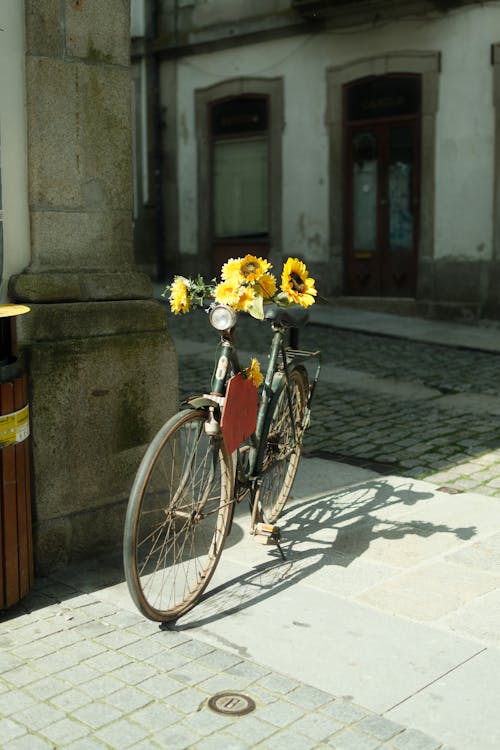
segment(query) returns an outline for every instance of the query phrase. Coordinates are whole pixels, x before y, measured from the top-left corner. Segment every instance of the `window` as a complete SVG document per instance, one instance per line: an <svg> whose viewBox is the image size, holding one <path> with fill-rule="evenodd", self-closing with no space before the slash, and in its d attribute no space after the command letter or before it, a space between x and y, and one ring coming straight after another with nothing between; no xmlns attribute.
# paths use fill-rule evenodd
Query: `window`
<svg viewBox="0 0 500 750"><path fill-rule="evenodd" d="M401 117L407 115L413 115L420 111L420 80L418 76L378 76L350 85L347 89L347 118L348 122Z"/></svg>
<svg viewBox="0 0 500 750"><path fill-rule="evenodd" d="M206 274L217 274L226 259L251 252L270 259L274 263L279 263L281 258L281 189L281 141L283 125L283 82L281 78L235 78L195 91L196 127L198 138L198 267Z"/></svg>
<svg viewBox="0 0 500 750"><path fill-rule="evenodd" d="M211 120L213 143L213 212L214 238L247 237L263 236L268 234L268 173L267 102L265 98L248 98L233 99L213 106Z"/></svg>

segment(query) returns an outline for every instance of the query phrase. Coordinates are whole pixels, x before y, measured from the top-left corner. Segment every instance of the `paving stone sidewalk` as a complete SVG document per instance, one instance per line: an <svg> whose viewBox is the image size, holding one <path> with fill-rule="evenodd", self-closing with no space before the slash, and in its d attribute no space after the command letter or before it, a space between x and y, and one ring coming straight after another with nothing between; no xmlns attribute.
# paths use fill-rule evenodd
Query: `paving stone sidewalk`
<svg viewBox="0 0 500 750"><path fill-rule="evenodd" d="M335 696L268 668L233 649L225 651L180 630L161 630L108 593L123 585L121 561L106 559L63 571L36 583L35 589L21 604L0 616L0 748L11 750L50 748L89 750L96 748L156 748L205 750L218 749L304 750L326 748L341 750L446 750L440 741L355 704L348 696ZM458 490L466 482L474 482L473 489L491 495L500 494L500 412L490 411L498 395L496 372L500 357L463 350L311 325L301 336L300 346L323 349L324 366L315 404L312 428L307 437L306 452L376 467L376 471L423 477ZM168 320L179 347L183 395L206 389L215 339L202 315ZM223 690L241 691L255 701L256 709L244 717L216 715L208 706L209 697ZM262 353L262 328L253 321L244 321L240 336L245 353ZM263 636L263 649L272 647ZM294 646L290 644L291 673Z"/></svg>
<svg viewBox="0 0 500 750"><path fill-rule="evenodd" d="M305 441L305 451L310 454L373 468L381 473L396 473L427 480L456 491L467 490L500 498L500 354L465 349L340 329L323 325L309 324L300 334L300 348L321 350L323 366L313 406L312 424ZM169 328L179 347L181 371L180 396L185 397L207 388L211 369L212 332L203 312L196 312L184 317L168 315ZM238 341L243 350L263 356L269 335L266 325L241 315L239 323ZM195 358L192 351L182 354L187 340L203 343L206 351Z"/></svg>
<svg viewBox="0 0 500 750"><path fill-rule="evenodd" d="M0 620L0 748L7 750L37 750L60 748L75 750L167 748L171 750L219 750L245 750L252 747L262 750L377 750L437 750L445 747L427 735L405 727L369 711L346 698L336 697L258 664L192 638L181 631L162 630L156 625L101 598L97 587L115 585L122 579L120 562L99 561L38 581L33 592ZM226 690L241 692L255 700L256 709L245 716L228 716L215 713L206 705L210 696ZM87 582L84 586L74 587L77 580Z"/></svg>

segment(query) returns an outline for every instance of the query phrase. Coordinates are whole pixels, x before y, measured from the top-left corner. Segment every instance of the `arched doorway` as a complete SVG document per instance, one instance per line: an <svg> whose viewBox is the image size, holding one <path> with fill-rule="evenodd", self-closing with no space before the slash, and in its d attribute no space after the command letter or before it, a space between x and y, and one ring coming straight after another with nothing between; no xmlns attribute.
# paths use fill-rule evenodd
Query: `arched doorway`
<svg viewBox="0 0 500 750"><path fill-rule="evenodd" d="M419 222L421 87L420 75L394 75L372 77L345 85L344 93L344 113L346 140L345 199L344 285L346 293L360 296L415 297Z"/></svg>
<svg viewBox="0 0 500 750"><path fill-rule="evenodd" d="M414 285L416 299L429 299L433 297L435 178L436 117L438 108L440 53L432 51L396 51L354 61L327 69L327 100L326 121L329 132L330 156L330 232L331 242L329 264L331 270L329 284L332 294L371 295L414 296L408 290L382 292L380 285L377 291L351 291L347 285L347 250L353 217L349 213L352 197L346 197L346 191L353 178L347 171L353 160L353 139L357 121L359 131L378 125L385 125L386 144L390 117L381 117L378 124L375 118L363 121L353 116L351 124L347 117L346 97L348 88L364 82L402 78L407 81L415 76L420 83L420 115L416 127L419 133L412 145L418 172L418 191L414 192L412 199L417 201L418 222L414 226ZM387 156L387 147L382 136L380 143L382 162L379 175L386 174L390 160ZM370 258L358 257L359 264ZM410 119L416 115L409 112ZM382 195L376 199L386 200Z"/></svg>

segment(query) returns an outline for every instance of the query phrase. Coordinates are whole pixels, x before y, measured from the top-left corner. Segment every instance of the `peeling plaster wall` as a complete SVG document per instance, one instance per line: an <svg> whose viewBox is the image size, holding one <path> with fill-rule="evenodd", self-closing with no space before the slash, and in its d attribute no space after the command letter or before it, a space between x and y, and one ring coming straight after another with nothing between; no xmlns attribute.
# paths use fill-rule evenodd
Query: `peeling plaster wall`
<svg viewBox="0 0 500 750"><path fill-rule="evenodd" d="M490 47L500 36L500 8L486 8L457 12L436 25L436 47L440 31L447 40L442 46L442 66L438 120L436 163L436 203L435 258L452 257L483 261L490 259L492 252L492 222L494 159L494 115L492 93L492 67L490 63Z"/></svg>

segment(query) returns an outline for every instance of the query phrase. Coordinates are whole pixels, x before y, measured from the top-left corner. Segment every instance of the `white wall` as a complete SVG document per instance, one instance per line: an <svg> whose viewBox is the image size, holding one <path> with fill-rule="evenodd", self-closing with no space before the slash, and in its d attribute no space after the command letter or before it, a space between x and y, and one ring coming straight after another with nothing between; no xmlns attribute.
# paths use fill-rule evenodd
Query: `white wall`
<svg viewBox="0 0 500 750"><path fill-rule="evenodd" d="M180 250L186 253L195 253L197 240L196 147L194 116L194 90L237 76L284 76L285 126L283 133L283 253L302 254L320 260L328 258L329 230L328 203L328 140L324 121L326 98L325 68L392 51L413 50L441 51L442 71L439 77L439 107L437 117L436 170L435 258L450 256L471 259L489 259L492 248L493 161L494 115L492 100L492 68L490 62L490 45L500 41L500 2L458 10L439 17L412 19L376 28L291 38L179 59L178 64L178 85Z"/></svg>
<svg viewBox="0 0 500 750"><path fill-rule="evenodd" d="M465 11L450 18L447 24L441 24L446 30L446 46L443 53L443 64L439 114L436 171L436 199L435 254L437 258L447 256L477 260L488 260L492 253L493 227L492 223L494 166L494 141L493 70L490 60L490 46L500 40L500 7Z"/></svg>
<svg viewBox="0 0 500 750"><path fill-rule="evenodd" d="M130 11L131 37L141 37L145 36L146 30L145 0L131 0Z"/></svg>
<svg viewBox="0 0 500 750"><path fill-rule="evenodd" d="M5 302L7 298L7 283L10 276L23 270L30 262L31 255L30 250L27 167L27 150L24 61L25 46L24 41L24 0L0 0L0 130L4 240L4 256L3 279L0 290L0 302Z"/></svg>

